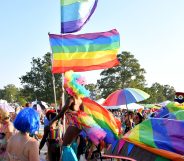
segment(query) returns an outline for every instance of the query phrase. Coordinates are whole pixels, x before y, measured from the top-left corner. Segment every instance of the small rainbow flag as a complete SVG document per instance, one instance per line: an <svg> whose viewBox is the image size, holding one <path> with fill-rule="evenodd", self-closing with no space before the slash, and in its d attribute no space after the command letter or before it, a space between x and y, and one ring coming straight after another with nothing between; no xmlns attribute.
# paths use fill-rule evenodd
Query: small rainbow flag
<svg viewBox="0 0 184 161"><path fill-rule="evenodd" d="M97 103L88 98L83 98L84 111L93 118L100 127L106 132L106 136L104 140L107 143L111 144L120 139L121 135L121 122L113 116L113 114L103 107Z"/></svg>
<svg viewBox="0 0 184 161"><path fill-rule="evenodd" d="M89 19L95 10L97 5L98 0L60 0L61 8L61 33L70 33L75 32L80 30Z"/></svg>
<svg viewBox="0 0 184 161"><path fill-rule="evenodd" d="M53 55L52 72L55 73L63 73L69 70L72 70L76 72L86 71L93 70L101 69L110 68L119 64L119 62L117 58L117 53L120 46L120 39L119 34L116 29L115 29L105 32L91 33L76 35L71 34L65 35L59 35L49 34L50 42L51 47Z"/></svg>

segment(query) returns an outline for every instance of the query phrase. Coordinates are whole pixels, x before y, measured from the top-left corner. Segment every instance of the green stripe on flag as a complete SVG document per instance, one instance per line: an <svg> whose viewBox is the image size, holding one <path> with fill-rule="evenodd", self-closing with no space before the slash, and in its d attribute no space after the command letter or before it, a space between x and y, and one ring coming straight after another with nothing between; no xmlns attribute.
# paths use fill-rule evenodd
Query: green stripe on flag
<svg viewBox="0 0 184 161"><path fill-rule="evenodd" d="M157 147L154 142L152 127L151 121L150 120L146 120L139 125L140 126L139 129L140 131L139 136L140 142L141 142L152 147L158 148Z"/></svg>
<svg viewBox="0 0 184 161"><path fill-rule="evenodd" d="M89 52L98 51L111 50L118 49L119 47L119 42L115 42L111 44L94 44L78 46L52 46L52 52L55 53L69 53L80 52L84 52L88 51Z"/></svg>

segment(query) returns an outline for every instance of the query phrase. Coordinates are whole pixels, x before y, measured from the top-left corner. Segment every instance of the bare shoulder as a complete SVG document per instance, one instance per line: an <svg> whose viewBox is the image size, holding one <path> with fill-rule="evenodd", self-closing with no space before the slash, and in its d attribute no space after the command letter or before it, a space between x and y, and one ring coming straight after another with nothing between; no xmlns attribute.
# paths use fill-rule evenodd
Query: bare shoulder
<svg viewBox="0 0 184 161"><path fill-rule="evenodd" d="M39 161L39 144L37 140L33 138L31 138L28 144L29 148L28 157L30 161L34 160L35 161Z"/></svg>
<svg viewBox="0 0 184 161"><path fill-rule="evenodd" d="M37 140L31 137L29 140L29 144L33 145L34 146L38 146L39 144Z"/></svg>
<svg viewBox="0 0 184 161"><path fill-rule="evenodd" d="M37 140L33 138L30 138L30 139L26 145L25 147L27 152L28 151L30 153L36 153L34 152L39 151L39 144Z"/></svg>
<svg viewBox="0 0 184 161"><path fill-rule="evenodd" d="M7 131L13 132L14 131L14 127L12 122L9 122L8 124Z"/></svg>

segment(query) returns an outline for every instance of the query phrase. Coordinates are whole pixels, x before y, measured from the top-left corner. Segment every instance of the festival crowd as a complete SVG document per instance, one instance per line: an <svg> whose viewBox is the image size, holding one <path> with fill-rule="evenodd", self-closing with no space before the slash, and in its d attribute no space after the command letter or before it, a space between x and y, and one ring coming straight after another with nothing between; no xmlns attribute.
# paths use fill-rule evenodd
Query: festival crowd
<svg viewBox="0 0 184 161"><path fill-rule="evenodd" d="M77 86L71 87L71 78L77 76L71 72L65 74L65 90L67 91L68 95L65 103L61 110L57 111L52 107L46 108L40 114L37 110L35 106L28 103L23 107L16 107L14 112L10 113L0 107L0 161L40 161L40 153L44 146L48 149L44 154L47 161L57 161L64 160L62 161L95 160L99 159L104 150L108 148L109 144L104 141L105 133L94 121L91 117L84 112L83 102L81 98L82 96L87 96L88 92L83 85L82 80L77 87L78 91L72 90ZM141 109L133 111L129 111L125 110L111 110L113 117L121 122L121 137L130 130L147 118L153 113L152 109ZM42 133L41 133L39 128L41 124L45 127Z"/></svg>

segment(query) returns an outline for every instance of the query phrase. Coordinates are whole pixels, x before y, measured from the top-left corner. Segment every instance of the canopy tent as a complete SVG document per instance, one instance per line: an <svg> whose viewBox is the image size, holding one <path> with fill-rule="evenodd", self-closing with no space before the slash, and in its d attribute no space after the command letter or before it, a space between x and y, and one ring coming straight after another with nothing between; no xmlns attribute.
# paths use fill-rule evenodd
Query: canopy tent
<svg viewBox="0 0 184 161"><path fill-rule="evenodd" d="M149 108L160 109L162 106L158 104L140 104L146 108Z"/></svg>
<svg viewBox="0 0 184 161"><path fill-rule="evenodd" d="M37 100L33 102L32 103L32 108L33 108L39 112L40 113L42 113L42 111L49 108L49 107L46 102L41 101L37 101Z"/></svg>
<svg viewBox="0 0 184 161"><path fill-rule="evenodd" d="M103 106L107 109L127 109L128 106L129 111L130 110L136 110L142 108L144 109L144 106L140 105L136 103L131 103L130 105L129 103L126 108L126 105L112 106Z"/></svg>
<svg viewBox="0 0 184 161"><path fill-rule="evenodd" d="M172 101L167 100L158 104L163 107L164 106L165 106Z"/></svg>

